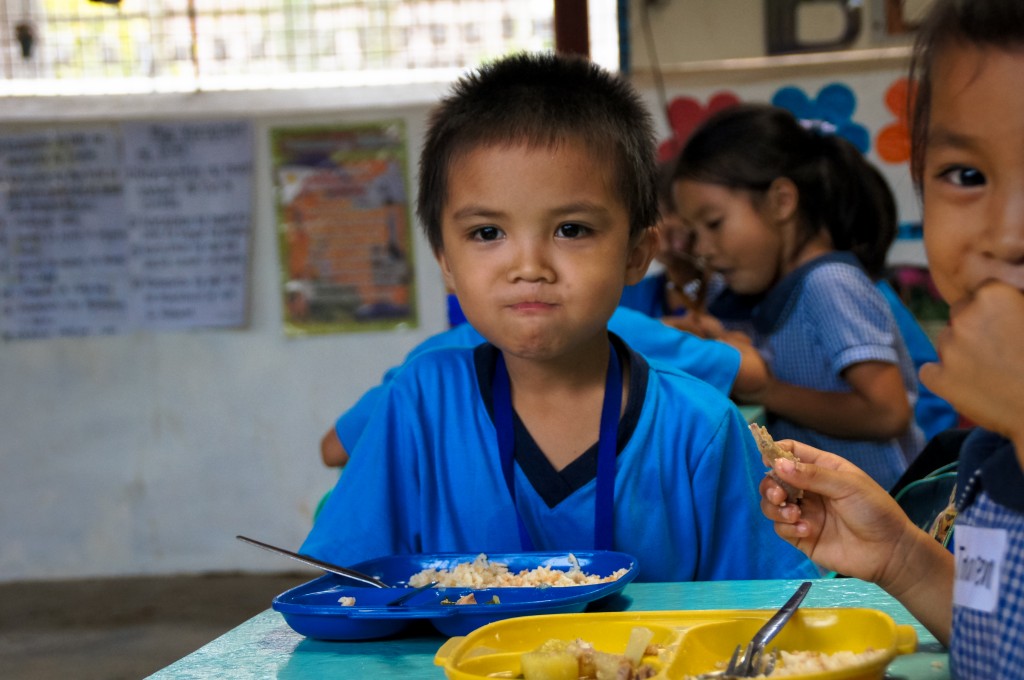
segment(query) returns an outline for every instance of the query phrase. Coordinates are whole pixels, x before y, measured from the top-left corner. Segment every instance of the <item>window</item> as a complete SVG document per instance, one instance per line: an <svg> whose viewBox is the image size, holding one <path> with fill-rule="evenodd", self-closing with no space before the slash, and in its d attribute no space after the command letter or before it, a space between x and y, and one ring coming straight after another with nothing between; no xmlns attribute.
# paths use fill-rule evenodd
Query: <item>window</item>
<svg viewBox="0 0 1024 680"><path fill-rule="evenodd" d="M314 83L324 74L360 74L359 82L365 82L368 71L379 84L398 83L416 70L462 68L514 50L540 50L553 48L553 0L120 0L18 0L0 14L0 94L107 93L266 88Z"/></svg>

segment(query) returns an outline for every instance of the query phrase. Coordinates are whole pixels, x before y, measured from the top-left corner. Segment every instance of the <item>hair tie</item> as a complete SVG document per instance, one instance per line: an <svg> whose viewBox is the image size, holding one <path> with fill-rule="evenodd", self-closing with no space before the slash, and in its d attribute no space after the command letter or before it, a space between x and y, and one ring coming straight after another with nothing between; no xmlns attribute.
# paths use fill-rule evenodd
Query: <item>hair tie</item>
<svg viewBox="0 0 1024 680"><path fill-rule="evenodd" d="M800 126L812 133L818 136L833 136L837 134L839 129L836 125L826 120L820 119L799 119Z"/></svg>

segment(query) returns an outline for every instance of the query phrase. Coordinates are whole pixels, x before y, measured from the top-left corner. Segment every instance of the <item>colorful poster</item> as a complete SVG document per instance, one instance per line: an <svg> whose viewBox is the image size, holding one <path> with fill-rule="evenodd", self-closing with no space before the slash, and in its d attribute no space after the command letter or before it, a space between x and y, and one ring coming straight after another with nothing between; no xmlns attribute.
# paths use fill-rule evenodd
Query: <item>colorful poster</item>
<svg viewBox="0 0 1024 680"><path fill-rule="evenodd" d="M417 323L407 185L407 146L403 121L389 121L380 123L324 127L280 128L271 131L285 331L290 336L412 327Z"/></svg>

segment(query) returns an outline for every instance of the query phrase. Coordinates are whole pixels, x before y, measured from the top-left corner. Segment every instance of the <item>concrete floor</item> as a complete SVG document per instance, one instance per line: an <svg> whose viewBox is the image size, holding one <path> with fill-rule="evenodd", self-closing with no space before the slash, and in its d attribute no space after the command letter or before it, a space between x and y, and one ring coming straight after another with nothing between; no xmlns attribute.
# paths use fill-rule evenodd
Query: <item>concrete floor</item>
<svg viewBox="0 0 1024 680"><path fill-rule="evenodd" d="M321 572L292 572L276 574L234 574L0 583L0 679L37 680L74 678L78 680L132 680L144 677L172 663L267 608L275 595L318 576Z"/></svg>

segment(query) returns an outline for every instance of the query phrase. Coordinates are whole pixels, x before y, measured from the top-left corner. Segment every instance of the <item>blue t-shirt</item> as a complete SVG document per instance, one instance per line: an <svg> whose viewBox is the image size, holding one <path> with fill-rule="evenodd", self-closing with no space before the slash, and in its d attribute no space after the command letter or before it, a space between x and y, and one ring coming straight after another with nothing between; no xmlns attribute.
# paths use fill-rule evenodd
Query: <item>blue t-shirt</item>
<svg viewBox="0 0 1024 680"><path fill-rule="evenodd" d="M725 394L730 393L740 366L740 353L724 343L706 340L670 327L659 321L634 310L618 307L608 322L609 330L624 339L632 348L651 360L663 362L703 380ZM367 421L380 396L380 385L365 393L354 406L340 415L335 424L335 429L340 441L347 451L351 452L363 431ZM411 351L406 361L426 351L442 347L474 347L484 342L484 338L466 322L449 330L430 337ZM399 368L395 367L384 374L383 382L390 380Z"/></svg>
<svg viewBox="0 0 1024 680"><path fill-rule="evenodd" d="M956 677L964 679L1024 680L1024 570L1024 477L1012 442L998 435L978 428L969 434L961 449L958 470L957 515L953 539L957 565L950 652L952 668ZM965 582L981 587L972 597L962 587ZM965 550L966 537L972 530L977 532L973 538L973 550Z"/></svg>
<svg viewBox="0 0 1024 680"><path fill-rule="evenodd" d="M563 470L555 472L522 427L517 434L515 477L517 507L507 489L501 467L489 396L496 350L487 344L476 347L446 347L423 353L408 361L386 385L348 464L301 549L302 553L346 565L383 555L426 552L509 552L521 550L516 511L518 507L536 549L546 551L592 550L595 512L596 444ZM761 515L757 485L764 472L756 446L738 409L720 391L685 373L645 359L620 344L620 353L631 367L629 399L619 429L614 490L614 548L638 558L641 580L654 581L815 577L819 572L804 556L776 535L771 522Z"/></svg>
<svg viewBox="0 0 1024 680"><path fill-rule="evenodd" d="M815 390L847 393L852 390L841 374L848 366L867 361L878 361L896 365L902 374L910 406L915 407L917 399L917 380L914 367L888 304L849 252L833 252L806 263L789 274L769 291L753 311L754 342L775 377L784 382ZM924 440L919 427L914 422L903 437L884 441L848 439L830 436L769 412L766 425L776 439L791 438L843 456L865 471L885 488L891 487L923 446Z"/></svg>

